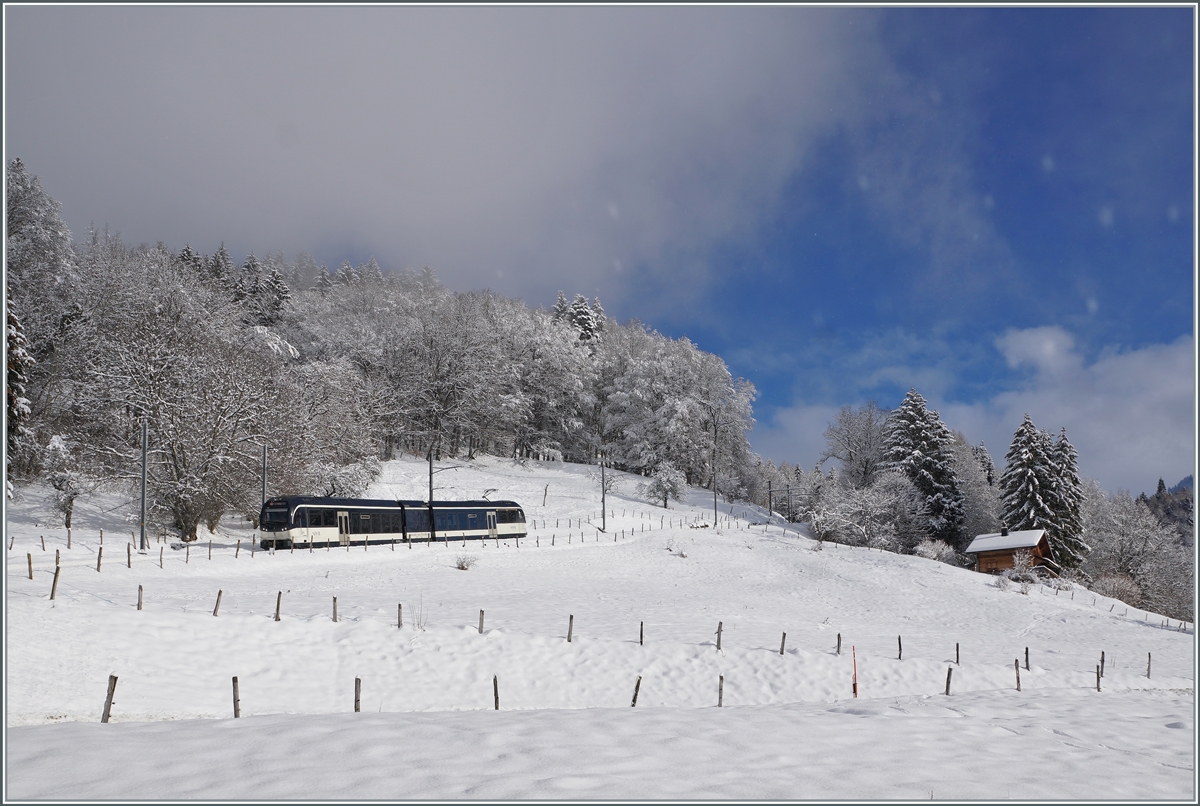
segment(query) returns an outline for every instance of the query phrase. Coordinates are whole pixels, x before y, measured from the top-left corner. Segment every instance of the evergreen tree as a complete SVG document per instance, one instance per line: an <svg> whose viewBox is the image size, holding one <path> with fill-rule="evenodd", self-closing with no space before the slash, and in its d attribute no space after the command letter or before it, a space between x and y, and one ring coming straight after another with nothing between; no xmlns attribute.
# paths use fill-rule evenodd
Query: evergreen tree
<svg viewBox="0 0 1200 806"><path fill-rule="evenodd" d="M197 253L191 249L190 244L185 243L185 246L178 256L181 264L197 276L202 277L205 271L205 260Z"/></svg>
<svg viewBox="0 0 1200 806"><path fill-rule="evenodd" d="M928 410L925 400L915 389L910 389L901 405L889 415L885 426L884 441L885 467L897 469L909 478L924 498L929 514L929 529L932 536L960 549L964 516L962 499L953 467L952 436L936 412Z"/></svg>
<svg viewBox="0 0 1200 806"><path fill-rule="evenodd" d="M985 475L988 486L994 486L995 480L995 468L994 463L982 440L978 445L972 449L974 455Z"/></svg>
<svg viewBox="0 0 1200 806"><path fill-rule="evenodd" d="M222 286L226 286L230 283L234 267L233 262L222 241L218 250L210 258L208 264L208 269L210 276Z"/></svg>
<svg viewBox="0 0 1200 806"><path fill-rule="evenodd" d="M290 304L291 293L281 273L273 267L263 284L260 303L263 324L271 324L277 321Z"/></svg>
<svg viewBox="0 0 1200 806"><path fill-rule="evenodd" d="M560 289L557 295L557 299L552 311L552 317L555 322L564 321L568 315L569 307L564 294Z"/></svg>
<svg viewBox="0 0 1200 806"><path fill-rule="evenodd" d="M604 330L605 320L605 313L597 296L593 301L592 306L592 316L596 333L597 335Z"/></svg>
<svg viewBox="0 0 1200 806"><path fill-rule="evenodd" d="M1051 459L1056 472L1054 494L1055 525L1048 537L1060 564L1067 568L1077 567L1091 550L1083 540L1082 504L1083 498L1082 483L1078 473L1078 454L1067 438L1064 426L1052 450Z"/></svg>
<svg viewBox="0 0 1200 806"><path fill-rule="evenodd" d="M577 294L571 304L567 316L571 323L579 333L579 339L583 341L590 341L595 337L597 330L594 314L586 298L581 294Z"/></svg>
<svg viewBox="0 0 1200 806"><path fill-rule="evenodd" d="M345 286L353 285L356 280L356 275L352 266L348 260L343 260L333 279L335 283Z"/></svg>
<svg viewBox="0 0 1200 806"><path fill-rule="evenodd" d="M334 284L326 265L322 264L317 275L313 288L323 294L327 293L333 288Z"/></svg>
<svg viewBox="0 0 1200 806"><path fill-rule="evenodd" d="M14 458L31 453L33 433L25 424L31 412L29 402L24 396L25 390L34 361L26 351L26 340L19 320L12 308L11 300L7 306L6 353L6 435L7 439L6 460L6 496L12 498L12 466Z"/></svg>
<svg viewBox="0 0 1200 806"><path fill-rule="evenodd" d="M374 256L371 256L366 265L360 270L360 275L364 281L370 284L381 284L384 279L382 272Z"/></svg>
<svg viewBox="0 0 1200 806"><path fill-rule="evenodd" d="M1006 456L1006 465L1000 477L1001 498L1004 513L1003 522L1010 530L1046 529L1049 534L1056 527L1055 491L1058 476L1049 452L1054 448L1026 414L1022 423L1018 428ZM1054 561L1062 563L1056 553Z"/></svg>

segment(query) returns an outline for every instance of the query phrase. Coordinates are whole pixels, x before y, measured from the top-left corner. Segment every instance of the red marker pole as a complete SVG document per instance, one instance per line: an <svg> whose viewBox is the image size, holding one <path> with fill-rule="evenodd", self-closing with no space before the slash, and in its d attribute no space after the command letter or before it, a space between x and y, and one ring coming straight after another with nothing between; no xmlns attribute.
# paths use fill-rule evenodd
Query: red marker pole
<svg viewBox="0 0 1200 806"><path fill-rule="evenodd" d="M856 651L856 648L852 645L853 673L853 694L856 699L858 695L857 676Z"/></svg>

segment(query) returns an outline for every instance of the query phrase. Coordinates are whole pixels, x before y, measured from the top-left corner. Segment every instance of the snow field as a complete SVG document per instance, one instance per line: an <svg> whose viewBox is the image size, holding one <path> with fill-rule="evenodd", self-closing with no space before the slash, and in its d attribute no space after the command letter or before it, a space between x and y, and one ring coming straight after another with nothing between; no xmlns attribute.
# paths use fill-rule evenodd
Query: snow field
<svg viewBox="0 0 1200 806"><path fill-rule="evenodd" d="M12 797L387 797L881 797L1003 797L1013 767L1031 751L1052 760L1023 780L1017 797L1191 797L1195 636L1162 627L1162 619L1080 590L1073 599L1045 588L998 590L987 577L914 557L818 544L781 528L659 528L654 507L631 499L633 478L609 502L609 530L655 528L593 542L547 545L554 519L586 518L600 509L591 467L484 459L436 477L437 497L470 498L492 487L522 503L538 528L519 546L478 543L248 553L249 529L221 527L208 561L206 535L186 553L156 544L126 567L121 511L102 496L80 504L69 552L64 530L35 526L46 503L33 488L8 513L6 716ZM404 459L388 463L371 496L421 497L428 466ZM696 490L689 505L673 504L668 516L711 519L711 494ZM111 725L98 725L109 673L119 677ZM66 774L48 775L45 765L69 751L77 761ZM94 774L119 759L137 758L121 778ZM63 557L56 601L48 601L56 547ZM233 675L239 676L242 720L231 720ZM857 652L860 699L851 695L851 645ZM106 534L104 568L95 573L98 527ZM362 679L362 711L352 712L355 677ZM463 552L479 558L468 572L453 567ZM963 760L969 753L988 755L987 772ZM206 774L216 758L230 771L218 781ZM499 679L501 712L492 712L492 675ZM1106 652L1101 693L1094 690L1100 651ZM1021 693L1016 692L1013 659L1021 658ZM283 591L280 622L273 621L277 592ZM27 577L26 552L34 554L34 581ZM721 674L725 709L714 709ZM338 596L339 623L331 621L332 596ZM144 588L144 610L136 611L137 585ZM218 589L223 591L219 617L211 616ZM404 628L396 628L396 604L403 604ZM953 665L952 696L941 694ZM628 707L640 674L637 709Z"/></svg>

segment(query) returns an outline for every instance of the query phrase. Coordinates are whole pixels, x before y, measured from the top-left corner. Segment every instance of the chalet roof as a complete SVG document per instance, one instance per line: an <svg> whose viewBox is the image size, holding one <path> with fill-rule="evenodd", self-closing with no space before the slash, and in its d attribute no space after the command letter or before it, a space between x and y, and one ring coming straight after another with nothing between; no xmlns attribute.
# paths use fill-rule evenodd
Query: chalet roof
<svg viewBox="0 0 1200 806"><path fill-rule="evenodd" d="M1011 531L1006 535L995 533L976 536L965 552L977 554L982 552L1013 549L1032 548L1040 542L1045 534L1045 529Z"/></svg>

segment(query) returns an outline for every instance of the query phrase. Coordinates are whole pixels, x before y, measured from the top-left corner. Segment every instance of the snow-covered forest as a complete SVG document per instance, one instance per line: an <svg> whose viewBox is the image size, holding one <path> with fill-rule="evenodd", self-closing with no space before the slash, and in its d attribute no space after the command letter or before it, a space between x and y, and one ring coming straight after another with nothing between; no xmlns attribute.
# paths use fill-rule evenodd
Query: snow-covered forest
<svg viewBox="0 0 1200 806"><path fill-rule="evenodd" d="M686 339L669 339L635 321L622 325L606 316L599 301L562 295L549 311L484 291L452 293L428 270L383 271L374 259L330 270L303 253L291 261L280 251L236 261L222 246L213 255L162 244L130 246L105 230L74 241L58 214L58 206L18 159L7 164L8 258L8 479L47 479L67 526L76 497L99 484L134 486L139 479L143 420L148 425L150 518L189 540L225 519L257 518L262 447L268 450L270 492L357 496L377 477L380 463L401 454L599 462L647 476L643 497L662 505L690 486L714 487L726 501L750 501L807 524L819 539L925 556L963 566L971 537L1000 529L1046 528L1059 572L1129 603L1181 619L1192 616L1192 492L1162 502L1107 492L1079 475L1077 454L1062 429L1056 438L1025 417L998 469L985 447L948 428L914 389L893 412L875 405L843 408L826 431L827 451L813 470L761 459L749 447L755 387Z"/></svg>
<svg viewBox="0 0 1200 806"><path fill-rule="evenodd" d="M149 427L151 513L156 521L193 539L199 525L214 528L223 517L257 517L262 445L268 448L270 490L298 494L357 495L374 479L379 463L401 452L470 457L479 454L595 463L665 477L677 474L737 500L754 494L756 459L747 442L755 390L751 383L732 377L724 362L684 339L667 339L635 321L621 326L581 295L545 311L484 291L453 293L428 270L384 273L373 258L357 268L344 261L333 273L304 253L291 263L278 251L236 263L223 247L208 256L159 244L131 247L106 230L73 242L53 201L17 159L8 165L9 413L10 474L18 478L48 476L60 494L65 518L83 484L139 480L143 418Z"/></svg>

